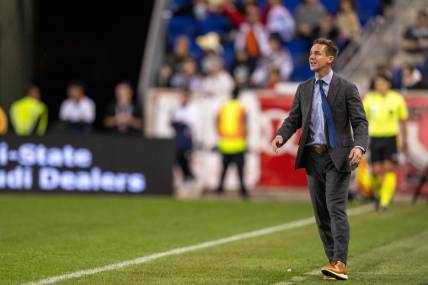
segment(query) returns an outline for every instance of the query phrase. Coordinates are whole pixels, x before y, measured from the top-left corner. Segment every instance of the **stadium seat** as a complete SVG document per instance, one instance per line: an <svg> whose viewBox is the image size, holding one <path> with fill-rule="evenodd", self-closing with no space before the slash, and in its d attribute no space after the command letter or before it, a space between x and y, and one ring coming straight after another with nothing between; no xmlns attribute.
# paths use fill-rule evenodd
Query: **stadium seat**
<svg viewBox="0 0 428 285"><path fill-rule="evenodd" d="M374 17L379 13L380 9L380 0L359 0L357 4L357 9L358 15L360 19L360 21L364 26L368 21L369 19Z"/></svg>
<svg viewBox="0 0 428 285"><path fill-rule="evenodd" d="M232 23L224 16L220 15L211 15L206 18L207 19L197 21L197 34L201 35L210 32L214 32L218 33L221 37L225 36L233 27Z"/></svg>
<svg viewBox="0 0 428 285"><path fill-rule="evenodd" d="M195 25L196 23L194 17L189 15L179 15L172 17L169 23L168 28L168 46L171 48L177 36L181 35L185 35L189 37L189 38L193 38L195 33Z"/></svg>
<svg viewBox="0 0 428 285"><path fill-rule="evenodd" d="M321 0L321 2L330 14L336 15L339 7L340 1L341 0Z"/></svg>

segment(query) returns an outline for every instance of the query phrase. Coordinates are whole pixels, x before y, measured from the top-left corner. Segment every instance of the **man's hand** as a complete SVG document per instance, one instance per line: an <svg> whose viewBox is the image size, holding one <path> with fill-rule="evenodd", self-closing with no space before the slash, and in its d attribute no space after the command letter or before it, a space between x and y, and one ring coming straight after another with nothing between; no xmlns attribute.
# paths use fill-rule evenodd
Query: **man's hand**
<svg viewBox="0 0 428 285"><path fill-rule="evenodd" d="M354 147L351 151L349 157L350 161L350 165L353 166L358 166L363 156L363 152L361 148L357 147Z"/></svg>
<svg viewBox="0 0 428 285"><path fill-rule="evenodd" d="M274 152L277 153L279 148L283 143L283 138L279 135L278 135L273 139L272 143L272 147Z"/></svg>
<svg viewBox="0 0 428 285"><path fill-rule="evenodd" d="M130 125L132 120L132 116L130 114L126 113L121 113L116 115L116 121L118 125Z"/></svg>

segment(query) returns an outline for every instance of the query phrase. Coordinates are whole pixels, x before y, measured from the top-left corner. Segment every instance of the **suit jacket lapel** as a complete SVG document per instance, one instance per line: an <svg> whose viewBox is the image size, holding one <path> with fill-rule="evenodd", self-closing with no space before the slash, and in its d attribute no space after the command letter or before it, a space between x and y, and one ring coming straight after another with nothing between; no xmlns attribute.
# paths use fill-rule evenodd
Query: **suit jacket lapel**
<svg viewBox="0 0 428 285"><path fill-rule="evenodd" d="M315 80L314 79L302 85L301 95L302 93L302 104L305 108L303 109L306 113L304 114L303 123L304 123L300 142L300 147L304 146L306 143L309 128L311 112L312 112L312 105L313 97L314 85Z"/></svg>
<svg viewBox="0 0 428 285"><path fill-rule="evenodd" d="M304 99L305 101L302 103L307 107L307 111L308 110L305 118L304 118L307 123L307 126L309 126L308 122L309 122L312 111L312 106L314 89L315 85L315 79L314 79L310 81L304 86L304 90L302 90L303 94L305 94Z"/></svg>
<svg viewBox="0 0 428 285"><path fill-rule="evenodd" d="M336 75L334 74L331 81L327 96L327 100L330 106L330 107L334 106L335 100L338 93L339 88L338 83L339 81Z"/></svg>
<svg viewBox="0 0 428 285"><path fill-rule="evenodd" d="M308 106L309 110L308 114L309 113L311 113L312 109L313 96L315 84L315 79L313 79L305 86L305 90L303 90L304 93L302 94L307 94L307 96L305 96L305 100L307 100L303 103L306 104Z"/></svg>

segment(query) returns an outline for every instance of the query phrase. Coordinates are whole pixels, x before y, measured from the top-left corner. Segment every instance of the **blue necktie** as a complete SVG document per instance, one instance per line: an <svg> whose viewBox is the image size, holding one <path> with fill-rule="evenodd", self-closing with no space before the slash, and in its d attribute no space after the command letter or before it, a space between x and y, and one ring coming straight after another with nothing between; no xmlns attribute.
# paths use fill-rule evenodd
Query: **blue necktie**
<svg viewBox="0 0 428 285"><path fill-rule="evenodd" d="M327 130L327 135L328 143L329 147L333 148L336 147L335 136L336 138L336 130L334 125L333 116L330 109L327 99L327 97L324 91L323 87L324 81L322 80L318 80L317 82L319 86L321 97L323 113L326 120Z"/></svg>

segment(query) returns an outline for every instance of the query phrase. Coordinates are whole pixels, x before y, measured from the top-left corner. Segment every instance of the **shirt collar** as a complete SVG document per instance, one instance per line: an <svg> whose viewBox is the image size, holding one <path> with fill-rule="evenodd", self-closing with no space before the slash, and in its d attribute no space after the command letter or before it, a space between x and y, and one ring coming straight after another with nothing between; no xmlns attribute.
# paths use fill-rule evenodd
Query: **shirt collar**
<svg viewBox="0 0 428 285"><path fill-rule="evenodd" d="M333 70L330 70L330 72L322 78L320 79L323 80L325 84L330 85L330 83L332 79L334 74ZM318 78L315 74L315 78L317 82L320 78Z"/></svg>

